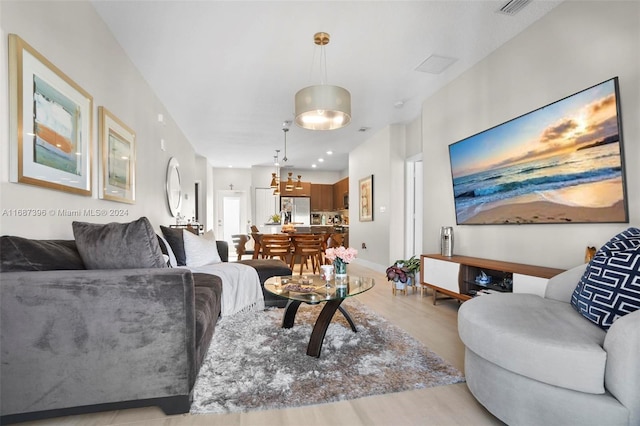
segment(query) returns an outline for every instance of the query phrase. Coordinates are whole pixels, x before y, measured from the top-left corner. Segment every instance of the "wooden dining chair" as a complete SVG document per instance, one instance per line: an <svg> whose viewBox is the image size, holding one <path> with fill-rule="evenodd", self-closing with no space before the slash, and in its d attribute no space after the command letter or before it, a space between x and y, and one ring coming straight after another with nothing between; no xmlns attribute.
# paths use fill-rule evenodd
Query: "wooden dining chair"
<svg viewBox="0 0 640 426"><path fill-rule="evenodd" d="M291 253L291 246L290 237L286 234L262 234L260 240L260 244L263 258L278 258L282 260L288 264Z"/></svg>
<svg viewBox="0 0 640 426"><path fill-rule="evenodd" d="M306 234L304 235L296 235L292 237L293 250L290 263L290 269L294 271L295 262L298 261L300 266L300 275L302 275L303 269L303 265L306 269L308 260L311 260L312 273L320 272L320 265L322 265L322 246L323 240L322 235Z"/></svg>
<svg viewBox="0 0 640 426"><path fill-rule="evenodd" d="M340 233L332 233L329 237L328 241L327 242L327 247L330 248L336 248L342 246L344 241L344 234Z"/></svg>
<svg viewBox="0 0 640 426"><path fill-rule="evenodd" d="M246 250L246 244L250 239L248 235L244 234L232 234L232 240L238 257L237 260L241 260L243 255L254 255L254 250Z"/></svg>
<svg viewBox="0 0 640 426"><path fill-rule="evenodd" d="M262 246L261 244L262 234L258 232L252 232L252 237L254 241L254 249L252 259L256 259L260 256L264 258L264 256L262 252Z"/></svg>

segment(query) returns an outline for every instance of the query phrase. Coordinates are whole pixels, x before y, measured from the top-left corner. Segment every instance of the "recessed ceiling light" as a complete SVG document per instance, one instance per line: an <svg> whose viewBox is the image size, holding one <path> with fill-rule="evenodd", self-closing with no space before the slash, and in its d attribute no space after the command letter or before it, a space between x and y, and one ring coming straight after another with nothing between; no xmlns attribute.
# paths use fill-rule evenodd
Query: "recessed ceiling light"
<svg viewBox="0 0 640 426"><path fill-rule="evenodd" d="M332 155L333 153L333 151L329 150L330 151L326 151L327 156L328 155Z"/></svg>
<svg viewBox="0 0 640 426"><path fill-rule="evenodd" d="M319 163L320 162L324 162L324 159L322 158L318 158Z"/></svg>
<svg viewBox="0 0 640 426"><path fill-rule="evenodd" d="M316 168L317 166L315 163L311 165L312 168Z"/></svg>
<svg viewBox="0 0 640 426"><path fill-rule="evenodd" d="M228 165L228 168L233 168L233 166L232 165Z"/></svg>

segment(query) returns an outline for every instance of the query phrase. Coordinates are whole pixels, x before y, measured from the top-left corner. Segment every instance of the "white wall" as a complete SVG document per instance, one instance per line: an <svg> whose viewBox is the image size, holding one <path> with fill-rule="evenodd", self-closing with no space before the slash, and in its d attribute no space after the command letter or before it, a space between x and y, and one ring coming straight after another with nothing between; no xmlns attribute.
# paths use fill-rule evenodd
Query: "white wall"
<svg viewBox="0 0 640 426"><path fill-rule="evenodd" d="M350 225L349 230L349 244L359 251L357 262L366 266L383 271L392 261L403 257L404 247L404 167L406 131L404 125L391 125L381 130L351 152L349 158ZM358 208L359 180L370 175L374 176L373 206L374 220L369 222L360 222ZM362 249L363 242L368 249Z"/></svg>
<svg viewBox="0 0 640 426"><path fill-rule="evenodd" d="M630 222L632 226L640 226L640 74L640 2L595 1L591 2L565 2L436 94L424 102L422 120L425 197L424 210L424 252L439 252L439 230L441 226L456 225L448 153L448 145L615 76L619 76ZM563 268L568 268L582 262L586 245L600 246L616 233L630 226L625 224L549 224L535 225L454 226L455 254L465 255Z"/></svg>
<svg viewBox="0 0 640 426"><path fill-rule="evenodd" d="M189 218L194 214L194 184L196 172L195 152L161 103L130 61L88 1L14 1L1 3L0 30L0 201L0 209L124 209L129 214L125 217L19 217L8 215L0 216L0 233L35 238L72 238L71 222L75 220L102 223L114 221L123 222L147 216L155 227L175 222L170 215L165 196L165 179L167 163L173 155L179 159L183 187L189 199L183 201L182 213ZM86 197L29 185L9 182L8 86L7 59L9 33L17 34L93 96L93 196ZM97 199L98 167L98 106L104 106L136 132L137 152L136 203L132 205ZM166 125L158 123L158 113L164 114ZM165 139L166 151L160 149L160 138Z"/></svg>

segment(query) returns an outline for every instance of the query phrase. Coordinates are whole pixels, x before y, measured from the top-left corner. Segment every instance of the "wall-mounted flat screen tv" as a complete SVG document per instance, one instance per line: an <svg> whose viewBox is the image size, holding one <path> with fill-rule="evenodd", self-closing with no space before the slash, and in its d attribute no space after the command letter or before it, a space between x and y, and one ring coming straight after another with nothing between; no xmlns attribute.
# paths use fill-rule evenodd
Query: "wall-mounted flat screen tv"
<svg viewBox="0 0 640 426"><path fill-rule="evenodd" d="M628 219L618 81L616 77L470 137L449 145L457 224L595 223L626 223Z"/></svg>

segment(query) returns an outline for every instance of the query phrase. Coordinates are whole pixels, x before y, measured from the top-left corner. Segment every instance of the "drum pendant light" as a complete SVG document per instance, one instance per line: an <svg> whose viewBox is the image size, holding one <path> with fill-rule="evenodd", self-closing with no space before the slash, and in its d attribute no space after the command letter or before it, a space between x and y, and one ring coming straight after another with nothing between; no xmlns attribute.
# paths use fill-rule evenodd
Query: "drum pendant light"
<svg viewBox="0 0 640 426"><path fill-rule="evenodd" d="M322 32L314 34L314 43L321 47L320 63L321 73L324 77L320 85L308 86L298 91L295 96L295 121L298 126L312 130L329 130L338 129L347 125L351 119L351 97L349 91L341 87L324 84L326 77L326 55L323 47L331 41L329 34Z"/></svg>

